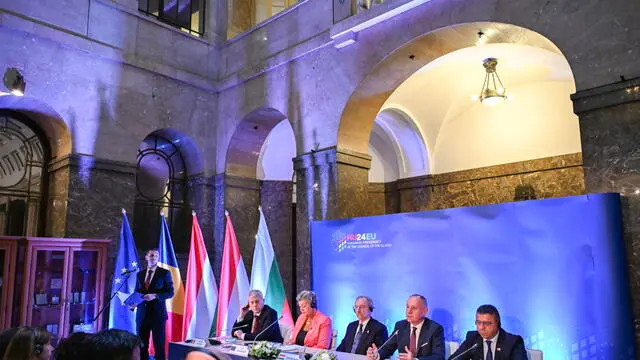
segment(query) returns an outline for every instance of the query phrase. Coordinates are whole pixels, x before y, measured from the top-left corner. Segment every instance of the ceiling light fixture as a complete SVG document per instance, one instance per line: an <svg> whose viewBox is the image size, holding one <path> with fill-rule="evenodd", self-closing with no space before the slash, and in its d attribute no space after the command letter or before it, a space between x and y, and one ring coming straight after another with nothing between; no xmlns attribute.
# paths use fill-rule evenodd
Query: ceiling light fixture
<svg viewBox="0 0 640 360"><path fill-rule="evenodd" d="M26 82L23 76L17 69L13 68L8 68L5 72L3 79L4 84L13 95L19 96L23 96L25 92L26 86Z"/></svg>
<svg viewBox="0 0 640 360"><path fill-rule="evenodd" d="M482 88L479 99L485 105L490 106L494 106L507 99L506 90L505 89L497 73L496 68L499 61L495 58L488 58L483 61L483 65L486 71L485 79Z"/></svg>

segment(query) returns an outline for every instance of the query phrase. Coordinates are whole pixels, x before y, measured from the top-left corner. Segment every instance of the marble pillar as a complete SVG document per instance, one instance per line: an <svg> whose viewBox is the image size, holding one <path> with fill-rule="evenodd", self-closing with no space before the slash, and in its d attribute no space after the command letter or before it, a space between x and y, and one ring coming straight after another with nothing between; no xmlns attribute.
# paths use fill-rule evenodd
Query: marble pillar
<svg viewBox="0 0 640 360"><path fill-rule="evenodd" d="M294 216L292 203L293 185L291 181L261 181L260 201L265 218L269 231L276 259L277 259L285 291L290 304L295 304L295 266L293 248L293 216Z"/></svg>
<svg viewBox="0 0 640 360"><path fill-rule="evenodd" d="M67 169L69 175L68 202L66 216L65 237L108 239L112 239L112 246L116 246L121 224L121 212L123 208L128 211L130 220L132 222L134 199L136 191L135 182L135 165L95 158L90 156L74 154L66 158L61 167Z"/></svg>
<svg viewBox="0 0 640 360"><path fill-rule="evenodd" d="M622 209L624 236L626 246L628 271L630 281L636 338L636 347L640 349L640 255L640 183L640 77L596 88L578 92L571 97L574 103L574 112L579 116L585 179L586 193L619 192L622 196Z"/></svg>
<svg viewBox="0 0 640 360"><path fill-rule="evenodd" d="M225 184L224 201L224 208L229 212L234 228L239 248L249 277L252 266L253 254L259 218L258 207L260 204L260 181L255 179L226 175L224 180Z"/></svg>
<svg viewBox="0 0 640 360"><path fill-rule="evenodd" d="M373 207L369 205L368 184L368 171L371 159L369 155L346 151L332 147L300 155L294 159L294 170L297 176L296 187L297 208L296 215L296 292L312 288L311 263L310 222L316 220L322 220L363 216L374 214L378 206Z"/></svg>

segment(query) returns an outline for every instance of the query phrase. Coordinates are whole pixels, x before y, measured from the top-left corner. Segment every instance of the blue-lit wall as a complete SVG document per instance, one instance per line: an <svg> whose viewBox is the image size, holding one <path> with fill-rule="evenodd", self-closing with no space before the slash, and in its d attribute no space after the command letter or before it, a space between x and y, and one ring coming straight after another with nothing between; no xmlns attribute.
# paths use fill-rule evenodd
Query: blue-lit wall
<svg viewBox="0 0 640 360"><path fill-rule="evenodd" d="M313 288L318 293L319 309L332 317L341 339L347 324L355 319L352 309L354 298L359 295L371 295L376 305L374 316L392 329L395 321L403 319L406 299L412 293L425 294L429 303L429 316L444 326L447 341L460 341L468 330L474 329L475 310L479 304L491 303L499 308L505 330L523 335L527 347L543 350L545 359L635 359L634 340L618 194L597 194L580 196L474 207L317 222L312 223Z"/></svg>

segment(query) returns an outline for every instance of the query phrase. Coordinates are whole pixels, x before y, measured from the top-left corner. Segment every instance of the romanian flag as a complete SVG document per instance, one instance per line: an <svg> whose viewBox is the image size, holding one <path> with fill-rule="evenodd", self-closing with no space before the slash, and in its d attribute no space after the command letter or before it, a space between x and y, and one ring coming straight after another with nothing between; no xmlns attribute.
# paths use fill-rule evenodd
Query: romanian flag
<svg viewBox="0 0 640 360"><path fill-rule="evenodd" d="M184 287L181 278L174 250L169 231L164 214L161 212L161 228L159 246L159 255L160 259L158 265L160 267L169 270L172 277L174 288L174 297L166 301L168 315L168 319L166 327L166 340L165 349L168 349L168 341L178 342L183 341L183 335L182 331L183 321L184 299Z"/></svg>
<svg viewBox="0 0 640 360"><path fill-rule="evenodd" d="M226 222L225 237L221 274L217 318L217 336L231 335L234 322L240 314L240 309L247 304L249 287L248 277L246 271L239 249L234 230L229 213L225 211Z"/></svg>
<svg viewBox="0 0 640 360"><path fill-rule="evenodd" d="M275 309L282 317L281 324L293 329L294 324L280 272L273 248L265 217L261 207L259 207L259 214L260 216L258 230L253 258L253 267L251 273L251 289L260 290L264 295L265 299L265 303Z"/></svg>
<svg viewBox="0 0 640 360"><path fill-rule="evenodd" d="M192 212L192 229L185 291L184 314L183 331L186 339L201 338L206 338L210 337L210 333L215 317L215 312L217 307L218 295L217 285L214 276L212 267L207 253L202 233L195 212Z"/></svg>

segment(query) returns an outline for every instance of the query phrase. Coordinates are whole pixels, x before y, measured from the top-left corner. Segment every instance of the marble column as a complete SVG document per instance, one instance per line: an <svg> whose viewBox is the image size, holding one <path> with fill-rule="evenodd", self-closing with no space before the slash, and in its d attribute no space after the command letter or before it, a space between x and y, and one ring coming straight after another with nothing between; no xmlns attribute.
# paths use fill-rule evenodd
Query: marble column
<svg viewBox="0 0 640 360"><path fill-rule="evenodd" d="M294 158L294 170L297 176L296 187L297 208L296 219L296 291L312 288L311 272L310 221L364 216L372 214L375 210L368 202L368 171L371 159L369 155L343 150L332 147L323 150L307 153Z"/></svg>
<svg viewBox="0 0 640 360"><path fill-rule="evenodd" d="M294 275L295 267L293 249L293 209L292 205L293 185L291 181L261 181L260 201L268 227L272 242L276 259L277 259L285 291L290 305L295 304L295 279Z"/></svg>
<svg viewBox="0 0 640 360"><path fill-rule="evenodd" d="M121 209L125 209L132 215L136 190L135 183L136 165L95 158L90 156L74 154L67 158L60 164L62 168L66 168L69 176L68 201L66 216L65 237L105 239L118 240L121 222ZM117 246L117 241L112 241L112 246ZM131 215L129 220L133 222Z"/></svg>
<svg viewBox="0 0 640 360"><path fill-rule="evenodd" d="M260 181L255 179L249 178L231 176L227 175L224 180L224 208L229 212L234 228L239 248L249 277L252 265L254 246L255 248L255 237L257 230L259 218L258 213L258 207L260 204ZM223 233L223 242L224 240L224 231Z"/></svg>
<svg viewBox="0 0 640 360"><path fill-rule="evenodd" d="M222 248L218 249L216 245L215 232L216 197L215 196L215 177L208 177L205 175L195 175L189 177L186 186L187 187L188 201L190 208L196 212L198 220L202 233L209 258L214 267L214 258L222 256ZM214 272L219 272L219 268L214 268Z"/></svg>
<svg viewBox="0 0 640 360"><path fill-rule="evenodd" d="M574 103L574 112L579 116L585 179L586 193L617 192L622 193L622 208L624 235L627 250L628 272L630 280L636 337L636 346L640 348L640 255L640 196L636 193L640 188L640 78L623 81L609 85L578 92L571 97Z"/></svg>

